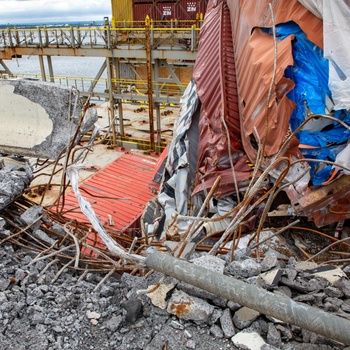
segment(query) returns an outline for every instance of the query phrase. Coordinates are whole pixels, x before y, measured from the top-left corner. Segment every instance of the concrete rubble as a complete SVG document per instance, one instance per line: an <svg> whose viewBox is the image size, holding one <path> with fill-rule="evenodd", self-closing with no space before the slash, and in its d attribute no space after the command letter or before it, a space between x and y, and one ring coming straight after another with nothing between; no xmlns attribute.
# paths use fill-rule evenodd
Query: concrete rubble
<svg viewBox="0 0 350 350"><path fill-rule="evenodd" d="M145 278L125 273L121 275L114 273L106 281L101 273L78 274L67 269L60 273L59 261L49 263L50 259L36 260L37 253L5 243L0 246L0 337L2 348L31 349L88 349L92 346L102 349L160 349L165 346L169 349L291 349L318 347L322 349L349 349L340 343L260 313L245 306L204 293L198 298L198 289L192 289L185 283L156 272ZM205 266L221 274L248 281L276 294L282 294L295 301L307 304L350 320L350 269L336 269L331 266L312 263L296 263L293 257L287 262L270 258L260 259L252 258L248 249L242 249L237 255L238 262L248 260L254 263L248 272L232 269L226 255L216 257L197 252L193 254L192 263ZM40 206L33 206L20 216L23 226L33 223L30 230L37 231L48 219ZM266 282L266 274L278 271L279 278L270 283ZM0 227L0 237L7 238L5 222ZM158 300L154 304L155 294ZM267 260L274 263L265 264Z"/></svg>
<svg viewBox="0 0 350 350"><path fill-rule="evenodd" d="M0 210L7 206L17 198L22 195L24 191L29 185L33 177L32 169L28 161L22 158L10 158L0 157Z"/></svg>

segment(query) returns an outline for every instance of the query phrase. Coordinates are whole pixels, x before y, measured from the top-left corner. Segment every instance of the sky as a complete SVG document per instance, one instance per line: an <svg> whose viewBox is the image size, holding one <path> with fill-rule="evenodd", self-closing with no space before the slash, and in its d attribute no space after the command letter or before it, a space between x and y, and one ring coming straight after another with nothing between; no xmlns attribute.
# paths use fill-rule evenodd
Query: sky
<svg viewBox="0 0 350 350"><path fill-rule="evenodd" d="M111 0L28 0L0 0L0 25L9 24L42 23L54 22L85 21L92 21L103 20L103 17L108 16L111 20Z"/></svg>

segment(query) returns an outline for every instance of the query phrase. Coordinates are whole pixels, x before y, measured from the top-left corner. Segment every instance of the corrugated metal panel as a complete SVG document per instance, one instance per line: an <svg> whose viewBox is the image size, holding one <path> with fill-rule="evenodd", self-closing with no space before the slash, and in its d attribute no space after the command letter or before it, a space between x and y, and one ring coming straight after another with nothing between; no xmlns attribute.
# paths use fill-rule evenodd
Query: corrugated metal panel
<svg viewBox="0 0 350 350"><path fill-rule="evenodd" d="M176 19L182 21L192 20L196 20L196 16L201 13L204 14L206 10L207 4L207 0L164 0L160 1L138 0L133 0L133 8L134 20L137 21L144 20L147 14L152 20L172 19Z"/></svg>
<svg viewBox="0 0 350 350"><path fill-rule="evenodd" d="M133 0L133 4L145 3L157 5L155 4L160 3L175 3L178 1L176 0L155 0L157 1L153 0L154 1L150 0Z"/></svg>
<svg viewBox="0 0 350 350"><path fill-rule="evenodd" d="M156 16L152 19L159 20L166 20L175 19L177 15L177 5L178 4L169 2L167 3L158 3L156 7L155 5L155 10L154 15Z"/></svg>
<svg viewBox="0 0 350 350"><path fill-rule="evenodd" d="M129 154L125 154L112 163L95 174L86 181L80 187L81 191L84 196L91 204L102 224L106 225L108 222L108 215L111 215L115 224L112 229L119 230L124 230L131 227L140 227L139 219L147 203L154 195L151 189L158 186L152 180L156 163L152 160L138 156ZM64 211L78 207L78 209L68 212L65 216L76 219L82 222L87 222L86 218L81 212L78 206L76 198L72 191L65 196L65 202ZM130 200L118 200L112 198L130 198Z"/></svg>
<svg viewBox="0 0 350 350"><path fill-rule="evenodd" d="M114 23L119 21L121 22L124 21L132 21L133 19L133 13L132 2L129 0L112 0L112 26L118 25L118 23Z"/></svg>
<svg viewBox="0 0 350 350"><path fill-rule="evenodd" d="M183 20L196 20L197 14L201 14L202 13L204 15L206 11L208 1L206 0L199 0L195 1L191 0L178 0L178 9L177 18Z"/></svg>
<svg viewBox="0 0 350 350"><path fill-rule="evenodd" d="M149 16L151 20L155 18L155 14L154 5L152 4L146 3L142 3L136 4L137 3L133 4L133 11L134 21L145 21L146 16Z"/></svg>
<svg viewBox="0 0 350 350"><path fill-rule="evenodd" d="M316 45L322 47L323 34L322 29L322 21L311 13L296 0L286 1L278 1L262 0L257 2L246 0L226 0L230 9L237 76L239 100L239 107L241 115L242 137L244 148L249 158L254 161L256 157L256 147L252 142L254 132L253 127L257 128L261 140L263 140L266 128L266 103L269 89L274 70L274 43L272 37L263 32L260 28L269 28L273 26L269 4L271 2L276 24L291 21L296 22ZM277 42L277 66L275 84L270 101L268 113L268 135L265 150L268 155L275 154L280 148L289 130L289 119L294 106L292 102L286 97L286 93L292 88L293 84L289 79L284 78L284 73L287 66L293 64L291 44L292 36L284 40ZM294 141L288 152L295 158L301 158L301 154L297 148L298 142Z"/></svg>
<svg viewBox="0 0 350 350"><path fill-rule="evenodd" d="M251 168L246 165L246 157L243 151L241 137L235 67L229 9L225 2L216 5L209 5L201 31L198 52L193 76L195 80L199 97L202 104L199 123L198 168L195 184L197 185L194 192L202 190L202 179L209 190L218 176L222 177L220 191L223 196L235 192L227 147L231 148L232 159L235 169L238 182L250 179ZM222 120L223 115L229 131L231 145L229 145L225 127Z"/></svg>

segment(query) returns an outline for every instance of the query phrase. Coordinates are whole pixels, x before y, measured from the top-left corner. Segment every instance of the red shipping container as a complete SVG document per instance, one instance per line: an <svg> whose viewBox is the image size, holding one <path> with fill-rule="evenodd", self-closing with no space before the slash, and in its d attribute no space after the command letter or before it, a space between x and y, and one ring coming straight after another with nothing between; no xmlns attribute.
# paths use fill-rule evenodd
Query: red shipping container
<svg viewBox="0 0 350 350"><path fill-rule="evenodd" d="M177 4L175 3L158 3L156 7L155 5L155 17L154 19L158 21L161 20L166 20L175 19L177 15Z"/></svg>
<svg viewBox="0 0 350 350"><path fill-rule="evenodd" d="M179 1L177 0L159 0L155 1L149 0L133 0L133 4L137 4L144 3L152 4L156 5L158 3L175 3Z"/></svg>
<svg viewBox="0 0 350 350"><path fill-rule="evenodd" d="M197 19L197 14L202 13L204 16L207 6L208 0L163 0L159 1L141 0L133 0L133 13L134 21L144 21L147 15L152 19L157 21L161 20L165 20L176 19L180 21L193 21ZM189 23L189 26L193 24L194 23Z"/></svg>
<svg viewBox="0 0 350 350"><path fill-rule="evenodd" d="M178 3L178 7L177 12L178 10L177 18L180 20L196 20L197 14L198 14L202 13L204 17L204 15L207 7L208 0L179 0Z"/></svg>
<svg viewBox="0 0 350 350"><path fill-rule="evenodd" d="M148 16L152 19L154 19L155 15L154 17L155 10L154 12L154 5L149 3L142 3L138 4L134 3L133 6L133 15L134 21L145 21L146 16Z"/></svg>

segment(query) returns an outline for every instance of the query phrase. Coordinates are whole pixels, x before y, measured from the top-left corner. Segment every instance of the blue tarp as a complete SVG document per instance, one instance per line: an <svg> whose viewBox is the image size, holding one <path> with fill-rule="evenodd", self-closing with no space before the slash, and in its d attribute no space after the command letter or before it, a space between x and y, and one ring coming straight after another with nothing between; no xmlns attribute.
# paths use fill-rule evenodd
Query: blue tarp
<svg viewBox="0 0 350 350"><path fill-rule="evenodd" d="M324 58L323 51L309 40L299 26L293 22L287 22L276 26L276 35L278 40L282 40L290 35L296 36L292 43L292 51L294 62L293 66L288 67L285 72L285 77L290 78L295 84L294 89L288 93L288 97L297 105L292 114L290 120L291 129L294 131L304 122L308 112L315 114L325 114L326 106L326 95L331 99L332 95L328 85L329 61ZM296 135L301 144L318 147L311 151L308 149L300 149L305 157L322 160L334 161L338 152L345 147L345 143L350 137L350 131L337 122L333 122L320 131L304 130L299 131ZM331 166L325 166L320 163L312 163L311 177L313 185L318 185L327 180L330 176L332 172ZM334 111L333 117L343 120L346 124L350 124L350 113L346 110ZM272 29L265 29L268 33L272 34Z"/></svg>

